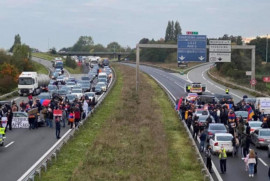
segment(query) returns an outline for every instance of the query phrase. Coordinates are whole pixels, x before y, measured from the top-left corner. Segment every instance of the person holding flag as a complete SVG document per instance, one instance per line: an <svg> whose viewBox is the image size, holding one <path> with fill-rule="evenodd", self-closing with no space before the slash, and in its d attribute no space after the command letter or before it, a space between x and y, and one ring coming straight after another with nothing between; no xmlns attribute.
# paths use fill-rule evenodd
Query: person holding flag
<svg viewBox="0 0 270 181"><path fill-rule="evenodd" d="M248 118L247 119L248 121L252 120L253 116L254 116L254 112L252 108L248 103L246 106L247 107L245 107L248 113Z"/></svg>

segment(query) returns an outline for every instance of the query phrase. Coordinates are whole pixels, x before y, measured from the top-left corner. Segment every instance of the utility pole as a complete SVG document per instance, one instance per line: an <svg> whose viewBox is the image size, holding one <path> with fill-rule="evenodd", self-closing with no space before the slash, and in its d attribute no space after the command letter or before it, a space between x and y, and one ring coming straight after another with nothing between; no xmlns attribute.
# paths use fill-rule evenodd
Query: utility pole
<svg viewBox="0 0 270 181"><path fill-rule="evenodd" d="M268 35L267 33L266 40L266 64L268 61Z"/></svg>

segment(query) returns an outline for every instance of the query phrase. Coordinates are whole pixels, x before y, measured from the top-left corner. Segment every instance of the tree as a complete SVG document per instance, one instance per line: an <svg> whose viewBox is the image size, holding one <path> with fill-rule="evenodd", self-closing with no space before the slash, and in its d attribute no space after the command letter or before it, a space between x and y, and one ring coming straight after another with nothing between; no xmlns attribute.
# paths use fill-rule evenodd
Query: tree
<svg viewBox="0 0 270 181"><path fill-rule="evenodd" d="M175 34L174 27L174 21L171 21L171 31L169 36L169 40L172 41L174 40L174 32Z"/></svg>
<svg viewBox="0 0 270 181"><path fill-rule="evenodd" d="M17 45L21 45L21 38L19 34L15 35L15 38L14 43L10 49L9 52L13 52L14 47Z"/></svg>
<svg viewBox="0 0 270 181"><path fill-rule="evenodd" d="M91 36L80 36L79 40L73 45L72 50L73 51L78 51L89 52L91 48L94 44L94 42Z"/></svg>
<svg viewBox="0 0 270 181"><path fill-rule="evenodd" d="M29 46L24 44L22 45L17 44L14 48L13 51L13 56L15 61L14 63L21 71L25 71L32 70L33 68L30 61L32 56L31 54L31 50Z"/></svg>
<svg viewBox="0 0 270 181"><path fill-rule="evenodd" d="M139 43L140 44L145 44L149 43L149 39L148 38L144 38L140 40Z"/></svg>
<svg viewBox="0 0 270 181"><path fill-rule="evenodd" d="M74 60L70 58L72 57L68 56L65 62L65 65L71 68L75 69L77 65L75 61L76 60Z"/></svg>
<svg viewBox="0 0 270 181"><path fill-rule="evenodd" d="M175 23L174 32L174 41L177 41L178 37L178 35L181 35L182 34L182 30L180 26L180 24L177 20Z"/></svg>
<svg viewBox="0 0 270 181"><path fill-rule="evenodd" d="M55 47L54 47L50 49L49 52L51 54L56 55L57 53L57 51Z"/></svg>
<svg viewBox="0 0 270 181"><path fill-rule="evenodd" d="M169 20L168 23L166 30L165 37L165 42L170 41L171 34L172 30L171 29L173 28L171 23Z"/></svg>
<svg viewBox="0 0 270 181"><path fill-rule="evenodd" d="M117 52L121 50L122 49L120 45L118 45L120 44L116 42L112 42L107 45L107 50L110 52Z"/></svg>
<svg viewBox="0 0 270 181"><path fill-rule="evenodd" d="M96 44L98 45L94 45L90 51L93 52L105 52L108 50L101 44Z"/></svg>

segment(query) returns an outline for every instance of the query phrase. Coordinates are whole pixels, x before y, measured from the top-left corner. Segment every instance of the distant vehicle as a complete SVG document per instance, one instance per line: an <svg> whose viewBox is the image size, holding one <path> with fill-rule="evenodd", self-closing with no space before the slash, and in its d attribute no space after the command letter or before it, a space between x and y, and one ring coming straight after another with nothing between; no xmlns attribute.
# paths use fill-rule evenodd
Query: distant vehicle
<svg viewBox="0 0 270 181"><path fill-rule="evenodd" d="M56 68L55 71L56 72L60 75L62 75L62 70L58 68Z"/></svg>
<svg viewBox="0 0 270 181"><path fill-rule="evenodd" d="M101 82L106 84L107 87L108 83L108 79L102 78L101 78L97 80L99 81L97 82Z"/></svg>
<svg viewBox="0 0 270 181"><path fill-rule="evenodd" d="M224 124L222 123L210 123L208 128L207 131L207 140L211 139L216 133L227 133L227 130Z"/></svg>
<svg viewBox="0 0 270 181"><path fill-rule="evenodd" d="M55 80L58 78L59 74L58 72L53 72L51 77L54 81Z"/></svg>
<svg viewBox="0 0 270 181"><path fill-rule="evenodd" d="M97 95L101 95L103 93L103 89L102 89L101 85L99 85L97 84L94 88L93 86L93 90Z"/></svg>
<svg viewBox="0 0 270 181"><path fill-rule="evenodd" d="M77 98L78 98L76 94L67 94L65 98L65 102L66 101L70 103L73 103L76 99Z"/></svg>
<svg viewBox="0 0 270 181"><path fill-rule="evenodd" d="M85 92L90 91L91 90L91 86L90 82L86 80L87 81L80 81L76 84L79 85L80 85L84 93Z"/></svg>
<svg viewBox="0 0 270 181"><path fill-rule="evenodd" d="M215 96L211 95L198 95L196 103L199 105L204 104L214 104L218 102L217 98Z"/></svg>
<svg viewBox="0 0 270 181"><path fill-rule="evenodd" d="M214 94L214 95L217 99L219 104L225 104L229 103L233 104L234 102L233 97L231 95L227 94Z"/></svg>
<svg viewBox="0 0 270 181"><path fill-rule="evenodd" d="M270 114L270 98L268 97L258 97L256 98L255 109L261 112L262 113L266 114Z"/></svg>
<svg viewBox="0 0 270 181"><path fill-rule="evenodd" d="M209 140L210 147L212 148L212 153L218 153L222 146L223 146L227 153L232 153L233 151L232 140L233 136L229 133L216 133L213 138Z"/></svg>
<svg viewBox="0 0 270 181"><path fill-rule="evenodd" d="M55 60L54 67L57 69L61 69L62 71L63 67L63 61L59 60L57 60L56 62Z"/></svg>
<svg viewBox="0 0 270 181"><path fill-rule="evenodd" d="M95 85L98 86L100 86L105 93L107 90L107 84L103 82L99 82Z"/></svg>
<svg viewBox="0 0 270 181"><path fill-rule="evenodd" d="M72 89L72 88L65 85L61 87L60 90L64 90L68 92L68 94L70 94Z"/></svg>
<svg viewBox="0 0 270 181"><path fill-rule="evenodd" d="M208 115L203 115L199 116L199 120L198 118L200 130L204 130L202 129L206 128L207 124L206 120L208 117ZM212 120L212 123L216 122L215 121L215 119L211 116L210 116Z"/></svg>
<svg viewBox="0 0 270 181"><path fill-rule="evenodd" d="M243 120L246 121L247 121L248 116L248 112L246 111L235 111L235 114L238 121L242 115Z"/></svg>
<svg viewBox="0 0 270 181"><path fill-rule="evenodd" d="M206 86L205 84L197 83L189 83L185 85L186 89L186 92L195 93L201 94L206 91ZM190 91L188 88L190 85Z"/></svg>
<svg viewBox="0 0 270 181"><path fill-rule="evenodd" d="M81 79L83 81L89 81L90 83L90 78L87 76L82 76Z"/></svg>
<svg viewBox="0 0 270 181"><path fill-rule="evenodd" d="M73 94L77 96L79 98L77 99L81 99L82 95L83 97L83 93L82 89L72 89L71 94Z"/></svg>
<svg viewBox="0 0 270 181"><path fill-rule="evenodd" d="M108 79L108 77L106 73L104 72L102 72L98 74L98 79L103 79L101 78L105 79Z"/></svg>
<svg viewBox="0 0 270 181"><path fill-rule="evenodd" d="M109 66L109 59L105 58L104 58L102 62L103 66Z"/></svg>
<svg viewBox="0 0 270 181"><path fill-rule="evenodd" d="M98 101L98 98L95 92L85 92L84 94L86 97L87 95L90 100L95 102L95 105Z"/></svg>
<svg viewBox="0 0 270 181"><path fill-rule="evenodd" d="M21 97L24 94L28 94L37 95L41 92L41 88L44 87L46 87L49 83L50 79L47 75L43 74L37 74L37 72L22 72L19 77L18 82L18 92Z"/></svg>
<svg viewBox="0 0 270 181"><path fill-rule="evenodd" d="M248 124L249 122L250 129L250 133L252 133L256 130L263 128L261 127L262 123L261 121L249 121ZM244 133L246 133L246 125L244 126L245 130L244 128Z"/></svg>
<svg viewBox="0 0 270 181"><path fill-rule="evenodd" d="M52 96L55 92L56 94L58 89L56 85L49 85L48 88L48 92L49 92L51 96Z"/></svg>
<svg viewBox="0 0 270 181"><path fill-rule="evenodd" d="M255 130L252 134L251 132L251 140L254 145L258 148L259 147L265 147L269 145L270 143L270 129L268 128L266 129L259 129Z"/></svg>
<svg viewBox="0 0 270 181"><path fill-rule="evenodd" d="M67 81L68 82L72 82L76 83L78 81L73 77L69 77Z"/></svg>
<svg viewBox="0 0 270 181"><path fill-rule="evenodd" d="M46 100L44 99L51 99L51 94L49 93L43 93L39 94L37 98L40 100L42 99Z"/></svg>
<svg viewBox="0 0 270 181"><path fill-rule="evenodd" d="M76 87L76 83L74 82L68 82L67 81L66 86L71 88L72 89L75 85Z"/></svg>

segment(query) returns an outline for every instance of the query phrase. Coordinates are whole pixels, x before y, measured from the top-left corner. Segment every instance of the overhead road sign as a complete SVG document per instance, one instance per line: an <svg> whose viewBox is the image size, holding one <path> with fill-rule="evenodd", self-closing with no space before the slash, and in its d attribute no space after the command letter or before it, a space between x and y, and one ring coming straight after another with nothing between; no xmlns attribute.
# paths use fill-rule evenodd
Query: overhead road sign
<svg viewBox="0 0 270 181"><path fill-rule="evenodd" d="M212 45L216 44L219 45L227 45L231 44L231 40L209 40L209 44Z"/></svg>
<svg viewBox="0 0 270 181"><path fill-rule="evenodd" d="M209 53L209 62L230 62L231 60L231 53L213 52L215 53L210 52L212 53Z"/></svg>
<svg viewBox="0 0 270 181"><path fill-rule="evenodd" d="M209 51L212 52L231 52L231 45L210 45L209 47Z"/></svg>
<svg viewBox="0 0 270 181"><path fill-rule="evenodd" d="M178 35L178 53L177 51L178 62L182 61L189 62L205 62L206 60L206 48L207 42L206 35Z"/></svg>

